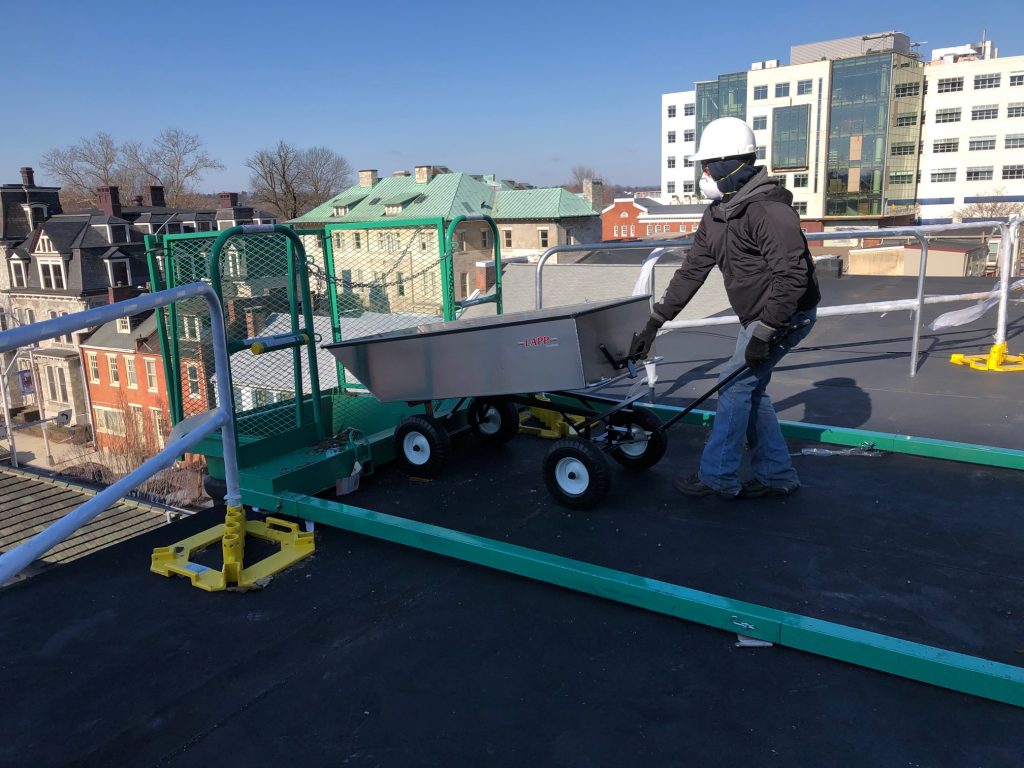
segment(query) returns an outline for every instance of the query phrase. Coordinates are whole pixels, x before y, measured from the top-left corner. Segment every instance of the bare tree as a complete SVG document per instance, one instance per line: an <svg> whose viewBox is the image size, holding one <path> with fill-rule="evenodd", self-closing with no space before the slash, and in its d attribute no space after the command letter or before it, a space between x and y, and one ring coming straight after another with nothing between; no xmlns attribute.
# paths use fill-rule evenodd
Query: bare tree
<svg viewBox="0 0 1024 768"><path fill-rule="evenodd" d="M960 221L968 219L1002 219L1024 214L1024 203L1014 202L1004 202L995 201L991 202L973 203L966 204L962 207L955 210L953 216ZM993 197L1000 197L1006 194L1005 188L998 188L989 193Z"/></svg>
<svg viewBox="0 0 1024 768"><path fill-rule="evenodd" d="M580 192L583 188L583 182L588 179L602 182L607 185L607 183L601 174L595 169L589 166L579 164L572 167L570 172L571 178L564 188L573 192Z"/></svg>
<svg viewBox="0 0 1024 768"><path fill-rule="evenodd" d="M41 166L60 183L71 209L94 205L96 187L118 185L123 200L142 193L145 185L163 185L169 206L182 206L195 192L195 187L206 171L220 169L222 165L207 154L199 137L174 128L163 130L150 146L134 140L120 145L107 133L100 132L66 148L55 148L43 154Z"/></svg>
<svg viewBox="0 0 1024 768"><path fill-rule="evenodd" d="M351 183L352 168L344 157L326 147L298 148L282 139L274 147L259 150L245 161L251 172L250 183L253 202L268 208L280 217L286 219L294 218L335 195Z"/></svg>
<svg viewBox="0 0 1024 768"><path fill-rule="evenodd" d="M130 168L149 184L163 186L168 204L172 207L180 206L186 197L195 193L195 187L207 171L223 169L223 165L206 153L200 136L175 128L169 128L162 131L148 148L137 141L126 143L122 148L126 166Z"/></svg>

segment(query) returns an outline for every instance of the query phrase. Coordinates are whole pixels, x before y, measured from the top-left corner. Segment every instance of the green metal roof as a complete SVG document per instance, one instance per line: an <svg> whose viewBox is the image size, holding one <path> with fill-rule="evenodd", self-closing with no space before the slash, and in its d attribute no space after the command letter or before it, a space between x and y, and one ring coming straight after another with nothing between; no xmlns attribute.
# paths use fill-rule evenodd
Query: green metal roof
<svg viewBox="0 0 1024 768"><path fill-rule="evenodd" d="M586 201L562 188L544 188L538 189L501 191L497 193L496 212L492 215L499 220L516 220L557 219L575 217L596 216L595 211Z"/></svg>
<svg viewBox="0 0 1024 768"><path fill-rule="evenodd" d="M561 188L495 191L479 178L463 173L439 174L426 183L417 183L413 176L395 176L384 178L372 187L352 187L288 223L318 223L391 221L407 219L436 218L450 220L460 215L485 214L501 220L534 220L589 216L597 215L587 202ZM385 216L385 206L405 204L399 213ZM334 209L347 206L351 210L344 216L334 216Z"/></svg>

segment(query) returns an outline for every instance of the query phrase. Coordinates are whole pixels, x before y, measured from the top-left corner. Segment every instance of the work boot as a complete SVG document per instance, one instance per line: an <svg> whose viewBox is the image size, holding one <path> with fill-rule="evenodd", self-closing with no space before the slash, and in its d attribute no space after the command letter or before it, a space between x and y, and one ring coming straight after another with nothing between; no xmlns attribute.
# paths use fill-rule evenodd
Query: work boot
<svg viewBox="0 0 1024 768"><path fill-rule="evenodd" d="M736 495L732 495L721 492L709 486L702 481L696 473L688 476L682 476L676 477L673 481L673 487L682 494L692 497L701 497L715 495L725 499L731 499L736 498Z"/></svg>
<svg viewBox="0 0 1024 768"><path fill-rule="evenodd" d="M780 497L787 497L799 490L800 485L788 486L772 486L766 485L755 479L751 479L743 484L743 487L739 497L746 498L758 498L768 495L772 495Z"/></svg>

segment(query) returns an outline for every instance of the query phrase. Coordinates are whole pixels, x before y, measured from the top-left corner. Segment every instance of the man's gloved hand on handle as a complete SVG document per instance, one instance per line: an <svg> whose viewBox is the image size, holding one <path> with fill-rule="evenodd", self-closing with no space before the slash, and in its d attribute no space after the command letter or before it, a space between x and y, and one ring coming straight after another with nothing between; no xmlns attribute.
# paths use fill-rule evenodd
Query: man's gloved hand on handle
<svg viewBox="0 0 1024 768"><path fill-rule="evenodd" d="M751 336L745 349L745 360L747 365L753 369L769 360L771 349L771 340L778 330L759 321L754 321L754 326Z"/></svg>
<svg viewBox="0 0 1024 768"><path fill-rule="evenodd" d="M632 340L629 352L629 358L636 360L641 360L646 358L651 349L656 335L664 322L652 316L648 320L644 328L633 334Z"/></svg>

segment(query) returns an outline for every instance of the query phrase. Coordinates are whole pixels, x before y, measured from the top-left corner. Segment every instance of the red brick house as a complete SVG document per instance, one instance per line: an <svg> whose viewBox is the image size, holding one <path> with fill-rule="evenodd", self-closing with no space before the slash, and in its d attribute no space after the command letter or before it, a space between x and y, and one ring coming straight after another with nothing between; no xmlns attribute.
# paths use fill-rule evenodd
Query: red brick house
<svg viewBox="0 0 1024 768"><path fill-rule="evenodd" d="M690 234L696 230L706 206L702 205L664 205L650 198L618 198L602 211L602 240L607 241L638 239L654 239L671 234L675 236Z"/></svg>
<svg viewBox="0 0 1024 768"><path fill-rule="evenodd" d="M149 456L163 447L169 433L169 421L167 389L159 346L155 313L114 320L102 326L81 343L80 351L90 407L93 430L97 447L112 450L132 449Z"/></svg>

